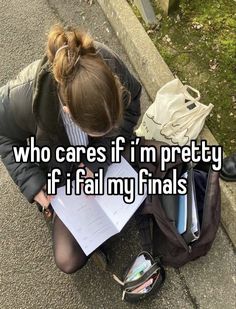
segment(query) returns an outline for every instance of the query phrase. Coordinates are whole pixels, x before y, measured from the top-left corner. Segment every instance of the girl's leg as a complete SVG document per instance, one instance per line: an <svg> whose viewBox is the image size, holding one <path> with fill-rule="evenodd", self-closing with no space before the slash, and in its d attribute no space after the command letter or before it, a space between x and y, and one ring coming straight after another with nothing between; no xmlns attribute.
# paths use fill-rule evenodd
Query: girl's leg
<svg viewBox="0 0 236 309"><path fill-rule="evenodd" d="M68 274L73 273L80 269L85 265L88 260L90 256L86 256L85 254L74 237L71 233L59 218L56 214L54 214L53 227L53 249L55 262L59 269Z"/></svg>

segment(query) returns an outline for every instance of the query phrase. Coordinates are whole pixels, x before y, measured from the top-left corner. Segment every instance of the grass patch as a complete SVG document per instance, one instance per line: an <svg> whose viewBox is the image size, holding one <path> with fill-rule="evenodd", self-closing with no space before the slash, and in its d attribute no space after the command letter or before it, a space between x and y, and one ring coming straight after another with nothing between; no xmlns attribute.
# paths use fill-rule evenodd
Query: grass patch
<svg viewBox="0 0 236 309"><path fill-rule="evenodd" d="M143 22L139 12L130 0L129 1L135 13L141 22L160 53L170 68L174 75L177 75L180 80L189 84L200 91L201 95L201 102L207 105L211 103L215 106L210 116L207 121L207 124L219 143L224 146L224 151L228 154L236 151L236 12L236 2L233 0L217 0L213 1L209 0L204 1L200 0L189 0L181 1L179 7L169 16L165 17L160 14L161 12L157 5L157 1L151 0L157 16L160 21L158 26L154 28L147 27Z"/></svg>

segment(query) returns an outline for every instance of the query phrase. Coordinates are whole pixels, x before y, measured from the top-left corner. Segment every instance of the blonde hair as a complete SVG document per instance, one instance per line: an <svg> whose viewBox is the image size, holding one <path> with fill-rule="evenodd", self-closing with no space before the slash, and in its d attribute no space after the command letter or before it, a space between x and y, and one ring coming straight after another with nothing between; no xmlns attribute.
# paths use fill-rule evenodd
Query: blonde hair
<svg viewBox="0 0 236 309"><path fill-rule="evenodd" d="M72 119L86 132L100 133L102 134L106 132L111 131L114 127L118 127L122 118L123 110L122 98L124 89L119 80L100 56L96 52L92 38L86 32L70 27L65 29L61 26L55 25L51 30L49 34L46 49L47 56L52 66L53 75L58 85L59 94L63 102L69 109Z"/></svg>

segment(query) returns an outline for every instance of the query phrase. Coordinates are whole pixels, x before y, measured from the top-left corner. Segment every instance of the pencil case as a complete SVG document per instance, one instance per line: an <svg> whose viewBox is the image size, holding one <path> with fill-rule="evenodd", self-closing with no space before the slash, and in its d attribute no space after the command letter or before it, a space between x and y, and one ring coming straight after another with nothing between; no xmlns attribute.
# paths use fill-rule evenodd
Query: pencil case
<svg viewBox="0 0 236 309"><path fill-rule="evenodd" d="M154 259L150 253L146 251L142 251L133 259L130 265L127 269L124 276L123 281L121 281L115 274L113 277L122 287L122 300L133 303L137 302L158 291L164 282L165 278L165 273L164 269L160 263L158 259Z"/></svg>

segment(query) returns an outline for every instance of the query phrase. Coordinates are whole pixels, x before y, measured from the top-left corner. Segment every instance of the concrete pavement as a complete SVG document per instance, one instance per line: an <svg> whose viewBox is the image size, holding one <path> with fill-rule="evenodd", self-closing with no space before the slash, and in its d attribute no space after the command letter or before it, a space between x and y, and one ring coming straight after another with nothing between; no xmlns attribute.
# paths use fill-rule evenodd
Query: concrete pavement
<svg viewBox="0 0 236 309"><path fill-rule="evenodd" d="M98 270L91 261L80 271L73 275L66 275L59 271L54 264L52 253L50 230L41 215L34 206L27 203L14 184L1 164L0 169L0 301L0 307L4 309L17 308L48 308L52 309L63 308L73 309L94 308L121 308L136 307L122 302L120 289L109 275ZM14 76L25 66L42 55L45 39L45 34L54 22L63 22L67 24L82 25L91 32L94 38L107 44L121 55L122 59L129 65L129 61L101 9L96 3L90 6L85 1L73 0L60 1L50 0L9 0L1 3L0 10L0 46L1 68L0 79L1 85ZM235 284L236 280L235 267L235 258L232 246L224 231L220 228L217 238L210 253L205 257L187 265L179 270L168 268L166 284L157 297L146 300L140 304L139 308L210 308L235 308ZM110 248L113 269L118 275L122 274L127 262L137 251L139 246L136 230L132 223L120 236L118 241L111 243ZM144 92L142 99L143 110L150 104L148 97Z"/></svg>

